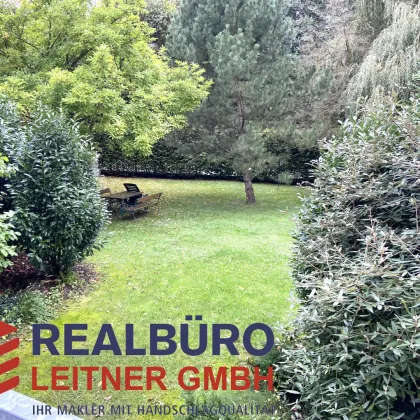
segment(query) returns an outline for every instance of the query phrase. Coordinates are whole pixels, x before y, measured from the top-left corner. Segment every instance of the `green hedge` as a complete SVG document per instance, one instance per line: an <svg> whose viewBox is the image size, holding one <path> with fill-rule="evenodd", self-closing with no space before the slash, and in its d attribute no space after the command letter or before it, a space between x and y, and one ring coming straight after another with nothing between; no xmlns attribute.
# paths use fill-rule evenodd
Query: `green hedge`
<svg viewBox="0 0 420 420"><path fill-rule="evenodd" d="M222 164L215 164L207 160L205 156L194 158L187 156L180 155L177 151L176 147L170 145L163 139L155 144L153 151L151 156L145 158L138 154L126 157L119 148L109 149L102 149L100 154L99 165L102 173L110 175L140 175L145 176L152 175L157 177L192 178L196 178L205 177L218 179L241 178L233 170L230 166L228 161ZM264 174L258 178L263 181L278 181L282 174L288 173L293 181L301 181L310 179L310 167L309 163L316 158L318 154L317 150L300 151L296 149L290 152L282 164L277 168L268 173Z"/></svg>

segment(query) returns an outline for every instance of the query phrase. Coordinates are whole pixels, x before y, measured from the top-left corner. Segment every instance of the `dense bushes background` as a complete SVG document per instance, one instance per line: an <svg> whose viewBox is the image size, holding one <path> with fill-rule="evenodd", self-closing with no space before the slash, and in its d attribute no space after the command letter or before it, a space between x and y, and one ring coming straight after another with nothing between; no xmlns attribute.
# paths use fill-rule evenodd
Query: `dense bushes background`
<svg viewBox="0 0 420 420"><path fill-rule="evenodd" d="M242 179L242 175L235 173L228 161L215 163L208 159L204 154L200 157L196 158L180 154L177 146L164 139L154 145L152 153L149 157L145 157L138 153L128 156L118 147L111 148L103 147L100 154L99 165L102 172L111 175L130 175L137 174L161 177L170 177L193 178L207 177L216 179L237 178ZM309 162L318 157L318 151L311 149L302 151L296 148L285 153L281 150L272 150L281 157L279 165L271 170L260 175L257 179L267 181L293 182L311 179Z"/></svg>
<svg viewBox="0 0 420 420"><path fill-rule="evenodd" d="M326 142L315 171L316 181L314 193L305 201L299 217L299 228L294 256L294 276L300 304L297 318L291 328L282 332L282 343L276 357L278 391L288 402L298 399L292 410L293 418L318 419L334 418L353 419L420 419L419 379L420 375L420 141L418 129L420 114L419 81L409 103L390 103L367 113L360 120L352 119L343 124L340 135Z"/></svg>

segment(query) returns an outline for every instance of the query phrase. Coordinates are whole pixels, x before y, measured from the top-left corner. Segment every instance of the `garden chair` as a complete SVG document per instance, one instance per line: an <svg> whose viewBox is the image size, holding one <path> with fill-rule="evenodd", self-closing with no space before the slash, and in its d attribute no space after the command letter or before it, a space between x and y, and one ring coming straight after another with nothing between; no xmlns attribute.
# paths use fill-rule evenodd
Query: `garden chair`
<svg viewBox="0 0 420 420"><path fill-rule="evenodd" d="M128 192L138 192L139 194L138 196L132 197L126 200L127 203L131 205L133 205L136 203L137 199L141 198L143 195L143 194L140 190L136 184L130 183L123 183L124 186Z"/></svg>
<svg viewBox="0 0 420 420"><path fill-rule="evenodd" d="M132 183L123 183L124 186L128 192L141 192L137 185Z"/></svg>

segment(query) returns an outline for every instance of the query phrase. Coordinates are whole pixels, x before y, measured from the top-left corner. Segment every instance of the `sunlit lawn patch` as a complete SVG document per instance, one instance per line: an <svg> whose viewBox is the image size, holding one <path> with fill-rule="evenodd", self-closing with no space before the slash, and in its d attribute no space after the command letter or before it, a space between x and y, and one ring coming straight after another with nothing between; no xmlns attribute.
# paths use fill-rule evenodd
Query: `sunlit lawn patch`
<svg viewBox="0 0 420 420"><path fill-rule="evenodd" d="M288 261L292 244L293 216L299 205L298 193L304 189L257 184L255 188L259 203L254 206L245 205L242 184L235 182L191 181L144 179L101 178L101 184L115 192L123 190L123 182L134 182L146 193L164 192L158 214L139 214L134 222L129 215L114 219L107 229L108 243L89 260L96 264L101 275L101 281L93 292L81 299L71 302L70 308L54 322L61 328L64 323L85 323L89 325L87 346L91 351L99 326L110 322L123 343L125 323L135 324L136 346L147 345L149 323L167 323L179 326L189 314L200 314L207 323L229 323L237 325L242 331L253 322L264 322L271 325L285 318L290 311L288 299L291 288ZM150 356L117 356L110 355L69 357L44 355L37 357L31 355L30 343L23 345L19 391L54 405L99 403L132 405L156 403L176 404L181 402L177 373L183 366L231 366L247 359L245 354L238 358L225 353L217 357L208 352L198 357L188 357L179 350L174 355L162 357ZM154 366L163 366L167 372L167 391L101 391L99 374L94 374L94 390L66 391L32 392L29 373L33 364L38 366L40 383L48 383L51 366ZM197 336L197 323L192 323L193 338Z"/></svg>

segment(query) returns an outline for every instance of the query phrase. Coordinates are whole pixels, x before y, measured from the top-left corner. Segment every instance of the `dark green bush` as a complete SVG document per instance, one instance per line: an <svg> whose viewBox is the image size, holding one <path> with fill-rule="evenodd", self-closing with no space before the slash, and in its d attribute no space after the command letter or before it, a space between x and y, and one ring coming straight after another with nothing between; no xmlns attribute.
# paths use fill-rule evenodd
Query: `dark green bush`
<svg viewBox="0 0 420 420"><path fill-rule="evenodd" d="M116 145L112 148L108 147L102 147L99 163L101 170L111 173L149 173L159 176L171 176L196 177L202 174L215 174L222 177L233 176L233 170L227 165L216 165L207 161L204 156L199 158L193 158L179 154L176 147L169 144L166 140L161 140L154 145L152 153L149 157L145 157L138 153L128 156Z"/></svg>
<svg viewBox="0 0 420 420"><path fill-rule="evenodd" d="M315 170L316 187L312 195L305 200L299 219L299 228L294 256L294 275L300 306L295 324L282 332L282 342L277 357L278 390L285 400L291 402L298 398L292 412L292 418L319 419L420 419L420 142L419 131L420 107L419 94L414 92L409 103L390 104L369 112L359 120L353 119L344 123L340 135L326 143Z"/></svg>
<svg viewBox="0 0 420 420"><path fill-rule="evenodd" d="M5 149L5 136L10 138L14 135L19 136L18 131L22 123L19 117L15 106L4 97L0 96L0 154L7 156ZM9 163L7 166L8 170L4 173L0 174L0 190L1 204L0 213L6 213L13 209L13 205L12 200L8 186L10 184L9 179L11 174L14 170L13 164Z"/></svg>
<svg viewBox="0 0 420 420"><path fill-rule="evenodd" d="M205 175L216 178L224 178L237 177L228 161L221 163L214 163L210 161L203 155L194 158L181 154L176 146L170 144L166 138L155 144L150 157L144 157L139 154L127 156L116 146L114 148L104 147L101 151L99 162L100 169L108 174L151 174L156 176L183 177L193 178ZM286 173L290 175L293 180L306 180L310 178L310 167L308 163L318 156L318 151L313 149L302 151L297 149L285 150L273 146L270 151L279 156L279 166L263 174L258 179L262 180L277 181L280 175Z"/></svg>
<svg viewBox="0 0 420 420"><path fill-rule="evenodd" d="M18 237L18 233L14 229L14 227L9 220L13 217L13 212L7 211L0 213L0 273L11 264L11 257L16 256L15 247L13 243ZM0 156L0 177L6 179L10 177L13 172L13 167L8 164L8 160L5 156ZM0 190L0 211L3 211L3 201L2 203L3 195Z"/></svg>
<svg viewBox="0 0 420 420"><path fill-rule="evenodd" d="M42 109L28 123L23 125L17 130L8 130L4 121L0 126L3 146L18 169L10 181L15 214L12 220L21 235L19 243L22 248L30 253L31 262L38 268L47 273L62 276L71 271L74 265L92 252L97 246L97 237L106 220L106 211L99 195L99 188L97 182L97 158L89 140L79 134L77 126L70 123L61 115Z"/></svg>
<svg viewBox="0 0 420 420"><path fill-rule="evenodd" d="M18 238L18 234L15 230L11 220L13 213L11 210L10 199L6 186L15 169L9 162L8 158L1 155L4 151L3 144L3 134L5 131L12 132L18 125L18 120L14 109L12 105L5 101L0 101L0 120L7 122L4 124L0 124L0 273L7 267L11 265L11 257L16 256L15 247L15 242Z"/></svg>
<svg viewBox="0 0 420 420"><path fill-rule="evenodd" d="M18 239L18 234L15 230L14 225L10 223L10 220L13 216L13 212L7 212L0 215L0 273L7 267L12 264L11 259L12 257L17 255L15 251L15 246L11 243Z"/></svg>

